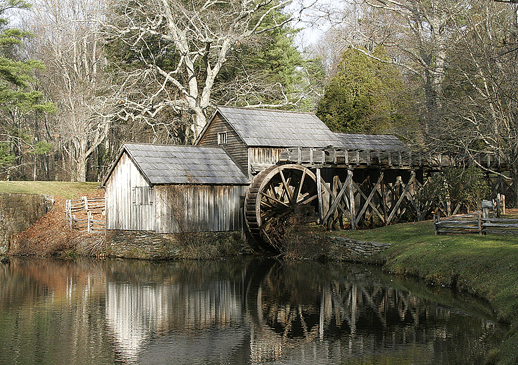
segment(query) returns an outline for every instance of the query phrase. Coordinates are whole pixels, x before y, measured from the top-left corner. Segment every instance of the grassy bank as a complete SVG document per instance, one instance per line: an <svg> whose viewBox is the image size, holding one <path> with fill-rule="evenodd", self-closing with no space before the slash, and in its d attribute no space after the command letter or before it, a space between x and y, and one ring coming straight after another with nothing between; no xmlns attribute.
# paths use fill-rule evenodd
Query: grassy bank
<svg viewBox="0 0 518 365"><path fill-rule="evenodd" d="M63 198L64 199L75 199L84 195L88 195L94 193L98 190L99 183L93 182L67 182L45 181L0 181L0 193L12 193L35 194L41 194L50 195Z"/></svg>
<svg viewBox="0 0 518 365"><path fill-rule="evenodd" d="M396 274L413 275L423 278L431 285L451 286L484 298L488 299L495 310L500 321L511 323L511 329L504 344L493 353L491 362L497 362L503 364L518 364L518 292L518 236L506 235L434 235L433 224L429 221L423 222L402 224L370 230L333 232L332 235L340 235L359 240L394 243L391 248L380 254L385 262L384 269Z"/></svg>

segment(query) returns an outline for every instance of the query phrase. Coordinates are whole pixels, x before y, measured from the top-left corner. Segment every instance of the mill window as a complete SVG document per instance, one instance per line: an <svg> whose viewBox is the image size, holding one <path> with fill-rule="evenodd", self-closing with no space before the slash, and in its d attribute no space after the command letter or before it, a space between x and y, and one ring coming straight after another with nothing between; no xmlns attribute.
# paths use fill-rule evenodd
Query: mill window
<svg viewBox="0 0 518 365"><path fill-rule="evenodd" d="M228 144L227 143L227 132L221 132L223 133L218 133L218 145Z"/></svg>
<svg viewBox="0 0 518 365"><path fill-rule="evenodd" d="M132 203L135 205L148 205L152 204L151 197L151 188L147 186L142 186L140 187L135 187L132 189L133 195Z"/></svg>

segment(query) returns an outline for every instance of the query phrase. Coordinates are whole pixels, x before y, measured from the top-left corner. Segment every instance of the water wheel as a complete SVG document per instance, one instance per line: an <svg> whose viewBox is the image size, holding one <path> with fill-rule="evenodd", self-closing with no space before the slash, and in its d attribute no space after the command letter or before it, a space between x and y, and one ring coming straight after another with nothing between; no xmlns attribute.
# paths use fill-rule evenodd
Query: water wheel
<svg viewBox="0 0 518 365"><path fill-rule="evenodd" d="M316 211L318 211L317 187L315 174L305 167L294 164L272 166L262 171L254 178L245 198L245 219L249 232L257 241L266 243L278 249L279 239L283 232L283 226L288 218L294 213L306 220L316 219Z"/></svg>

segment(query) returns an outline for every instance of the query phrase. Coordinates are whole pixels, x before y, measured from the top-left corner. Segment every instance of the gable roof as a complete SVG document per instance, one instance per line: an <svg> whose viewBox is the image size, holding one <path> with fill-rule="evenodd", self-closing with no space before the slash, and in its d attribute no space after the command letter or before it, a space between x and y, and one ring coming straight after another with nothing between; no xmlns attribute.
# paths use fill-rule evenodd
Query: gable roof
<svg viewBox="0 0 518 365"><path fill-rule="evenodd" d="M248 147L317 147L336 146L340 143L333 132L317 117L313 114L309 113L274 110L242 108L224 107L219 107L212 119L218 113L226 120ZM209 126L209 122L198 138L197 143Z"/></svg>
<svg viewBox="0 0 518 365"><path fill-rule="evenodd" d="M335 132L336 136L341 140L340 148L363 150L397 151L407 151L410 149L394 135L377 135L355 134L351 134Z"/></svg>
<svg viewBox="0 0 518 365"><path fill-rule="evenodd" d="M151 185L170 184L200 184L223 185L249 185L249 179L221 148L215 148L196 146L186 146L139 144L127 143L122 146L115 163L108 172L102 183L103 187L123 153L127 153L130 158L145 178Z"/></svg>
<svg viewBox="0 0 518 365"><path fill-rule="evenodd" d="M207 124L196 141L196 145L207 130L218 113L235 131L248 147L333 147L354 150L408 151L408 147L403 144L395 135L379 135L351 134L332 132L316 115L309 113L274 110L226 107L218 107L215 114Z"/></svg>

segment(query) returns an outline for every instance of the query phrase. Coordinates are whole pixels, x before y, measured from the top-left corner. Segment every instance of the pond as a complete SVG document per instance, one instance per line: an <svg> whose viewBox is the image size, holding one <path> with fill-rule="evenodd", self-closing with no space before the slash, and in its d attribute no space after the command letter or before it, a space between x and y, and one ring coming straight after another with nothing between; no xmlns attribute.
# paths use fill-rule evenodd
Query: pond
<svg viewBox="0 0 518 365"><path fill-rule="evenodd" d="M0 364L232 364L474 364L479 363L497 343L503 330L494 319L492 311L483 301L445 288L432 288L418 282L385 274L376 267L339 263L287 262L248 259L213 261L156 262L132 260L86 260L66 261L46 259L14 259L8 264L0 264Z"/></svg>

